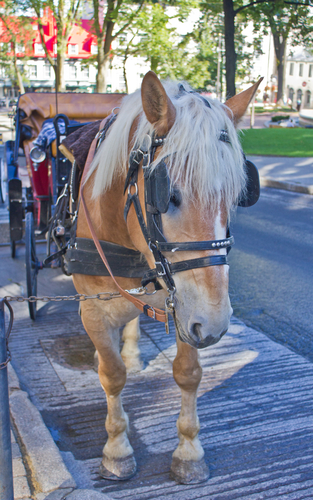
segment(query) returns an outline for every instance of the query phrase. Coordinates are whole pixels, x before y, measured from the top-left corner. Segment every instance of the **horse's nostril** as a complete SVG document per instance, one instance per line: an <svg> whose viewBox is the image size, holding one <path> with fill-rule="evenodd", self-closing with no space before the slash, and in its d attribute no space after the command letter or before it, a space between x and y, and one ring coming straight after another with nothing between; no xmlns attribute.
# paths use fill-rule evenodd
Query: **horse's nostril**
<svg viewBox="0 0 313 500"><path fill-rule="evenodd" d="M191 331L194 336L198 339L203 340L202 334L201 333L201 329L202 325L199 323L194 323L191 328Z"/></svg>

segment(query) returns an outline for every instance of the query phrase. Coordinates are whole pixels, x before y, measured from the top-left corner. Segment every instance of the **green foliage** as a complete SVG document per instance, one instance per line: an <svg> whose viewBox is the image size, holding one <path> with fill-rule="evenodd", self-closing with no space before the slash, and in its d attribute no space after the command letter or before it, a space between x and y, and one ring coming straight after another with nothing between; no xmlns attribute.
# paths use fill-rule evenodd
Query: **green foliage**
<svg viewBox="0 0 313 500"><path fill-rule="evenodd" d="M271 117L271 121L275 123L276 122L278 122L282 120L288 120L290 117L290 115L276 115Z"/></svg>

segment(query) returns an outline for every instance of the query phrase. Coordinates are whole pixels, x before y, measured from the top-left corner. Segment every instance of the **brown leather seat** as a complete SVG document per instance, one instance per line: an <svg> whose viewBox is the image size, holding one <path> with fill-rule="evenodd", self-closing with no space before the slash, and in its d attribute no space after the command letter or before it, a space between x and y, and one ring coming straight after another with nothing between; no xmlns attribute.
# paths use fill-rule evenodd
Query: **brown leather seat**
<svg viewBox="0 0 313 500"><path fill-rule="evenodd" d="M31 127L33 134L33 139L37 137L42 127L42 123L48 118L52 118L59 113L65 114L71 120L76 120L83 123L97 120L105 118L111 112L114 107L119 107L125 94L104 94L70 93L57 93L58 106L56 109L56 97L55 93L28 93L20 96L18 106L26 115L25 118L21 118L20 122Z"/></svg>

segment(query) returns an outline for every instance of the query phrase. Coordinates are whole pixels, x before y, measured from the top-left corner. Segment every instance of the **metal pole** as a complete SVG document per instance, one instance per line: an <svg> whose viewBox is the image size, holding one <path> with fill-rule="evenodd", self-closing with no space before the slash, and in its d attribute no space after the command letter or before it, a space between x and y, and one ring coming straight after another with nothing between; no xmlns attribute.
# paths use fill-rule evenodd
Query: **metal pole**
<svg viewBox="0 0 313 500"><path fill-rule="evenodd" d="M8 375L7 366L5 365L7 358L7 345L5 328L4 302L2 298L0 301L0 500L14 500L13 489L12 455L11 446L10 419L9 406Z"/></svg>

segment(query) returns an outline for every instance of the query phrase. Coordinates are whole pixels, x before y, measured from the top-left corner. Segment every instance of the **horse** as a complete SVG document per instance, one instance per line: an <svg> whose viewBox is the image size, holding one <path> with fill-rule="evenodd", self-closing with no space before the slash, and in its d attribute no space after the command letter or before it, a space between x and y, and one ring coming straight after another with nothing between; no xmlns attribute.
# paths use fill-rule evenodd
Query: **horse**
<svg viewBox="0 0 313 500"><path fill-rule="evenodd" d="M139 367L137 342L139 338L138 317L141 311L166 323L168 314L172 314L176 328L177 354L173 364L173 376L181 392L181 409L177 423L179 443L172 457L171 476L179 483L189 484L206 481L210 475L198 435L200 427L196 406L197 392L202 373L197 350L215 344L227 331L232 311L228 293L228 273L227 254L233 240L227 232L231 212L244 192L247 180L243 154L235 127L245 112L258 87L260 81L245 91L229 99L225 104L194 92L188 84L168 81L163 84L151 70L144 76L140 90L123 98L121 106L107 131L106 135L84 177L77 221L77 237L108 242L140 255L148 267L141 287L142 280L138 277L126 277L117 273L115 277L73 273L73 281L77 292L89 295L101 294L103 290L122 294L118 300L81 302L81 320L97 351L99 380L107 398L107 415L105 425L108 437L103 449L99 475L107 479L126 480L136 473L136 461L128 436L128 417L123 408L121 394L126 381L128 354L133 358L130 364ZM146 291L148 283L154 283L156 293L145 295L143 303L136 295L136 290ZM125 325L123 337L125 344L121 354L119 331Z"/></svg>

